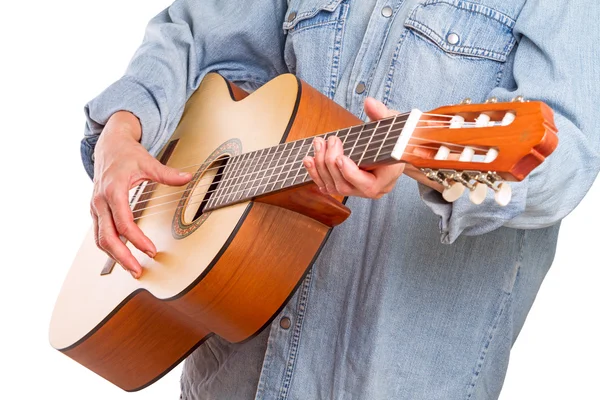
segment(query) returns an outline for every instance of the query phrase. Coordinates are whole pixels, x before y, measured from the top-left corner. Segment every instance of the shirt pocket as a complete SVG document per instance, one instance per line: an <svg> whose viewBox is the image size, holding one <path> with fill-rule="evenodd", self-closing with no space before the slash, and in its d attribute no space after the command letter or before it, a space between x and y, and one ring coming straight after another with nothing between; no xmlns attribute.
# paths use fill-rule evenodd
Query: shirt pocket
<svg viewBox="0 0 600 400"><path fill-rule="evenodd" d="M394 104L394 92L402 93L404 98L423 98L422 107L431 108L448 103L455 103L463 97L469 97L476 101L481 101L495 87L499 85L506 65L510 60L511 53L516 44L512 31L515 21L509 16L484 5L460 0L430 0L422 3L414 8L404 22L406 30L396 53L393 83L396 89L386 92L388 105L401 107L403 104Z"/></svg>
<svg viewBox="0 0 600 400"><path fill-rule="evenodd" d="M283 29L287 36L285 44L284 57L289 70L318 90L332 98L335 92L339 76L344 29L349 6L347 0L290 0L285 20L283 24Z"/></svg>

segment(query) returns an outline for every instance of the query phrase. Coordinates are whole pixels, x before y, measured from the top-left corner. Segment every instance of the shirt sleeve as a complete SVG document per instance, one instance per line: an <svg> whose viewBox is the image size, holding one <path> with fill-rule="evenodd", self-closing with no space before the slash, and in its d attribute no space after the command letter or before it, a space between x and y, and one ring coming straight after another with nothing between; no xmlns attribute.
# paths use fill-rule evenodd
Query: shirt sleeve
<svg viewBox="0 0 600 400"><path fill-rule="evenodd" d="M476 235L487 233L502 226L523 229L543 228L555 224L571 212L583 198L593 183L600 169L600 125L597 121L595 107L600 89L600 47L597 43L600 33L600 26L596 22L600 17L599 8L589 2L587 6L565 1L550 2L539 0L528 0L523 8L514 28L514 33L519 42L515 56L513 71L515 89L496 88L490 95L497 97L501 101L508 101L520 94L528 99L545 101L554 111L559 140L558 148L522 182L511 183L513 194L511 203L504 208L496 204L491 191L482 205L471 204L466 194L454 203L447 203L438 192L421 185L419 190L423 200L440 218L441 239L443 243L453 243L461 234Z"/></svg>
<svg viewBox="0 0 600 400"><path fill-rule="evenodd" d="M142 44L133 57L123 77L109 87L85 106L86 123L84 137L81 143L81 155L88 176L93 177L93 151L101 131L111 115L118 111L129 111L138 117L142 126L141 144L154 156L159 152L177 126L186 102L208 72L217 71L231 81L245 83L247 88L255 88L287 70L283 57L284 35L282 26L287 6L286 0L261 0L245 1L243 5L235 1L203 0L178 0L150 21Z"/></svg>

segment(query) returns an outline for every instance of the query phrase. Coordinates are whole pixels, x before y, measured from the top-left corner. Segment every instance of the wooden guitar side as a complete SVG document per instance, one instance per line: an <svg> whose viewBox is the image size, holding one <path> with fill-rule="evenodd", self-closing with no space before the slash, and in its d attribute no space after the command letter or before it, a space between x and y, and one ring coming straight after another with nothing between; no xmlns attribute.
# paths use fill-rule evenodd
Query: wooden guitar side
<svg viewBox="0 0 600 400"><path fill-rule="evenodd" d="M321 249L332 227L346 219L350 211L337 200L321 194L312 183L301 187L265 196L247 204L242 216L226 243L203 273L177 295L162 299L142 288L133 291L104 319L79 341L66 347L55 346L65 354L127 391L139 390L156 381L180 362L214 333L232 342L244 341L256 335L271 322L296 289ZM280 132L282 141L291 141L361 123L357 118L309 86L288 75L277 78L266 85L282 79L280 87L292 87L294 79L297 93L287 132ZM210 101L210 92L227 88L233 101L251 101L252 97L230 83L225 84L222 77L210 73L200 86L206 101ZM256 113L263 113L266 120L274 110L256 108ZM69 328L55 325L51 325L51 343L54 330Z"/></svg>

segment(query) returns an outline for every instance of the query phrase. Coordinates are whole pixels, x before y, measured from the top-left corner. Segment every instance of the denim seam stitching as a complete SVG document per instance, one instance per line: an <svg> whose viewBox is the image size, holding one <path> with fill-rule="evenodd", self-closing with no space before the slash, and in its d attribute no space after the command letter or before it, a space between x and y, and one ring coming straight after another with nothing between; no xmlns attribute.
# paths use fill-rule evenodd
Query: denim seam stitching
<svg viewBox="0 0 600 400"><path fill-rule="evenodd" d="M469 386L466 400L469 400L473 394L483 367L488 350L498 326L501 317L506 311L507 313L508 306L512 300L512 294L518 278L522 262L524 257L525 241L525 232L522 230L519 231L519 244L518 253L515 262L515 267L511 276L510 288L507 291L503 290L503 300L497 315L493 321L493 325L488 335L488 338L482 349Z"/></svg>
<svg viewBox="0 0 600 400"><path fill-rule="evenodd" d="M292 335L290 348L288 354L288 359L283 380L281 389L278 398L281 400L287 400L295 369L299 347L299 345L305 314L307 306L309 293L312 280L312 272L309 272L306 277L303 284L301 295L298 300L297 312L293 335Z"/></svg>
<svg viewBox="0 0 600 400"><path fill-rule="evenodd" d="M470 55L476 57L485 58L500 62L505 62L507 59L507 54L501 53L487 49L475 47L461 46L448 46L444 45L444 39L439 36L436 32L426 25L410 18L405 24L405 26L412 27L416 31L431 38L433 43L438 47L445 52L452 54L466 56ZM509 43L513 43L515 39L513 37ZM504 47L512 48L511 44Z"/></svg>
<svg viewBox="0 0 600 400"><path fill-rule="evenodd" d="M337 86L339 74L339 70L341 63L341 58L346 21L347 16L349 9L347 2L343 2L339 20L337 21L336 32L331 63L331 77L329 90L327 91L330 98L333 99Z"/></svg>
<svg viewBox="0 0 600 400"><path fill-rule="evenodd" d="M370 69L371 71L365 83L366 83L367 91L372 85L375 75L377 64L381 61L385 46L389 37L392 27L401 7L404 1L397 3L393 11L393 17L386 23L387 27L380 45L378 53L375 59L375 67ZM364 107L361 110L361 119L364 119L365 114ZM384 88L384 98L387 85ZM387 103L382 100L383 103L387 105Z"/></svg>
<svg viewBox="0 0 600 400"><path fill-rule="evenodd" d="M317 15L320 11L324 11L333 12L335 9L343 0L331 0L329 3L323 6L318 6L311 10L303 12L297 14L293 21L289 22L284 22L283 27L284 30L290 30L294 28L297 24L303 20L312 18Z"/></svg>
<svg viewBox="0 0 600 400"><path fill-rule="evenodd" d="M293 29L289 30L289 34L292 38L295 34L302 32L316 28L325 27L332 25L334 26L338 24L339 20L340 19L334 19L332 20L326 21L302 27L298 29Z"/></svg>
<svg viewBox="0 0 600 400"><path fill-rule="evenodd" d="M499 309L494 319L491 327L489 331L487 339L484 344L474 369L472 378L468 388L466 400L470 400L473 393L480 375L490 346L495 336L496 331L501 317L506 312L507 306L512 298L512 293L507 293L503 291L502 296L503 298Z"/></svg>
<svg viewBox="0 0 600 400"><path fill-rule="evenodd" d="M493 19L512 29L516 22L516 20L504 13L491 7L473 3L468 1L460 0L428 0L422 4L422 8L429 5L441 4L441 3L450 5L460 9L480 14ZM411 17L416 12L419 7L416 7L411 14Z"/></svg>
<svg viewBox="0 0 600 400"><path fill-rule="evenodd" d="M398 57L407 34L409 30L406 28L400 37L391 61L387 77L387 80L384 93L384 99L381 101L387 106L389 101L391 97L392 88L394 87L396 67L398 62Z"/></svg>

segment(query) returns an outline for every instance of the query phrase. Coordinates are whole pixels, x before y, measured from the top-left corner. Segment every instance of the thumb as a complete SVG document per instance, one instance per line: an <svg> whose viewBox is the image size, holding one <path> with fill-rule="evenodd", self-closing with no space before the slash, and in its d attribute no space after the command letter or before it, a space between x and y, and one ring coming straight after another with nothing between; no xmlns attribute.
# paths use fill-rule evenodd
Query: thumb
<svg viewBox="0 0 600 400"><path fill-rule="evenodd" d="M370 120L373 121L399 114L395 111L389 110L383 103L369 96L365 101L364 107L367 115Z"/></svg>
<svg viewBox="0 0 600 400"><path fill-rule="evenodd" d="M148 177L152 180L156 182L172 186L179 186L183 185L187 183L191 180L193 175L188 172L182 172L177 169L166 166L155 160L154 159L153 167L149 169L148 173Z"/></svg>

